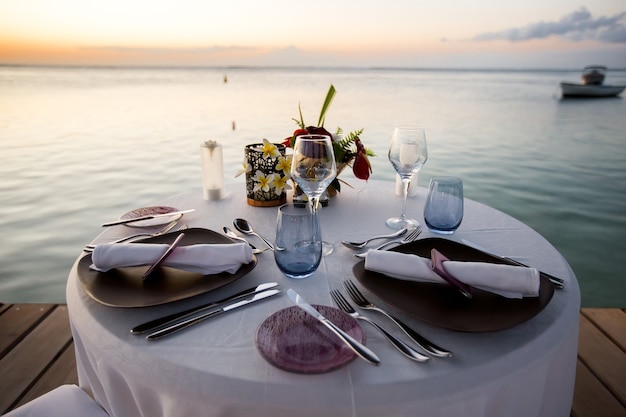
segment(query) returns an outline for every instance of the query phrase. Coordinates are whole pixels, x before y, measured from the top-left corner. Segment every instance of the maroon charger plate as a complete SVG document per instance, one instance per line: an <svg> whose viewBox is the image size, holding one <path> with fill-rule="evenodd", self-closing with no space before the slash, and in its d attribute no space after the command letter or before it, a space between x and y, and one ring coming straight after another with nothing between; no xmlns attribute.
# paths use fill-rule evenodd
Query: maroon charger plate
<svg viewBox="0 0 626 417"><path fill-rule="evenodd" d="M392 278L380 273L369 271L364 268L365 261L359 261L353 268L354 275L363 286L387 303L408 315L434 325L454 330L469 332L487 332L507 329L522 323L537 315L550 301L554 293L554 287L544 275L540 277L539 296L520 299L510 299L485 291L472 288L473 299L464 298L453 286L439 284L411 282ZM445 255L448 259L458 261L471 261L507 264L506 261L457 242L440 238L425 238L390 249L401 253L414 254L429 259L433 248Z"/></svg>

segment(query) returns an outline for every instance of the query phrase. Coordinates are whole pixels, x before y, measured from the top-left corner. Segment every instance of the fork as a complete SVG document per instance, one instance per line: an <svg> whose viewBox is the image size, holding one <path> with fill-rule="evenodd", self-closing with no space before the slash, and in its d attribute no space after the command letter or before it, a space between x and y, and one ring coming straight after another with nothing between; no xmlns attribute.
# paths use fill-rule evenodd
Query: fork
<svg viewBox="0 0 626 417"><path fill-rule="evenodd" d="M343 282L343 285L352 300L361 308L377 311L383 314L393 321L397 325L421 348L434 356L441 357L451 357L452 353L434 344L419 334L401 321L384 310L378 307L365 298L355 284L348 280Z"/></svg>
<svg viewBox="0 0 626 417"><path fill-rule="evenodd" d="M332 290L330 293L332 299L338 307L349 315L357 319L365 321L369 323L381 332L399 351L410 359L419 362L427 362L430 358L420 353L388 332L375 322L369 318L357 312L343 296L338 290Z"/></svg>
<svg viewBox="0 0 626 417"><path fill-rule="evenodd" d="M414 241L422 232L421 226L418 226L409 233L409 234L399 241L393 241L387 242L372 250L381 250L392 244L405 244ZM367 255L367 251L362 253L358 253L353 255L359 258L365 258Z"/></svg>

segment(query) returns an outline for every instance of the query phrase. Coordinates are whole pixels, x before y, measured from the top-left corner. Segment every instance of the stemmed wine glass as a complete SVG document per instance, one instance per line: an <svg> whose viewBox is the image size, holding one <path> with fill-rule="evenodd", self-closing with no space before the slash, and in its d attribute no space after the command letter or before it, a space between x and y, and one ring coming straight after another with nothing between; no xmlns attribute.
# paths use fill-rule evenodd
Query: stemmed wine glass
<svg viewBox="0 0 626 417"><path fill-rule="evenodd" d="M406 218L406 208L408 191L410 186L411 177L418 172L428 159L425 132L423 128L411 126L401 126L394 129L388 155L388 157L394 168L401 178L403 186L403 203L402 214L398 217L392 217L386 220L387 227L398 230L407 227L415 227L419 226L419 222L414 219Z"/></svg>
<svg viewBox="0 0 626 417"><path fill-rule="evenodd" d="M308 206L314 215L316 224L319 228L318 210L320 197L328 186L337 175L337 171L331 138L327 135L302 135L297 137L293 146L293 153L291 167L291 177L308 197Z"/></svg>

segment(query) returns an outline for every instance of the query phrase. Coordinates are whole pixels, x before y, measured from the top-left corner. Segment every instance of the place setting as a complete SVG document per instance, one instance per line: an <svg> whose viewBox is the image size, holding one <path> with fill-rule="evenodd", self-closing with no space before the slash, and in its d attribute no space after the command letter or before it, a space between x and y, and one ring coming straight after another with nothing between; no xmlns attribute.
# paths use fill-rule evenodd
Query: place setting
<svg viewBox="0 0 626 417"><path fill-rule="evenodd" d="M516 262L492 255L449 238L460 225L463 218L461 181L453 178L457 191L441 195L441 189L435 186L442 181L451 181L451 178L432 178L424 212L424 216L427 230L433 234L446 237L421 237L422 227L416 219L417 225L405 238L391 240L380 246L355 254L360 260L353 266L353 273L358 282L388 304L410 316L431 324L457 331L472 332L485 332L503 330L521 323L535 316L550 302L556 288L562 288L562 280ZM442 205L435 209L434 204Z"/></svg>
<svg viewBox="0 0 626 417"><path fill-rule="evenodd" d="M212 230L201 228L190 228L185 224L172 231L183 215L194 211L194 209L179 210L172 207L156 206L130 211L116 221L104 223L103 228L116 226L133 227L135 222L146 228L166 224L165 228L152 233L135 234L107 243L85 246L86 254L78 261L77 270L79 280L88 295L96 301L105 305L115 307L143 307L169 303L209 292L235 281L253 270L258 261L251 245Z"/></svg>
<svg viewBox="0 0 626 417"><path fill-rule="evenodd" d="M388 157L403 182L403 207L401 216L388 218L386 225L399 232L376 236L361 242L341 242L348 248L355 250L355 256L361 259L353 266L353 273L358 282L385 302L410 316L431 324L457 331L474 332L500 331L515 326L535 316L549 303L556 289L564 288L563 280L513 260L488 253L471 245L450 239L463 221L463 184L461 178L441 176L431 178L423 211L425 226L435 236L421 237L423 228L419 221L406 216L407 196L412 176L423 166L427 158L426 141L423 129L411 126L396 128L392 137ZM371 249L366 246L378 238L388 240L381 245Z"/></svg>

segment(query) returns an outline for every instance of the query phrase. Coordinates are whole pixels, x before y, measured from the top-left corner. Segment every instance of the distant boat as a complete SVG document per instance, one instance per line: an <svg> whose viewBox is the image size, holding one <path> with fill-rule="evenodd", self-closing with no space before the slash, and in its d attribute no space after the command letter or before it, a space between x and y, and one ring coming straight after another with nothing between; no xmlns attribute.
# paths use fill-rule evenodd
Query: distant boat
<svg viewBox="0 0 626 417"><path fill-rule="evenodd" d="M582 79L582 84L577 83L563 82L560 83L563 97L577 97L581 98L606 97L618 96L626 87L626 86L612 85L604 85L604 80L607 68L603 66L588 66L583 69L581 77Z"/></svg>

